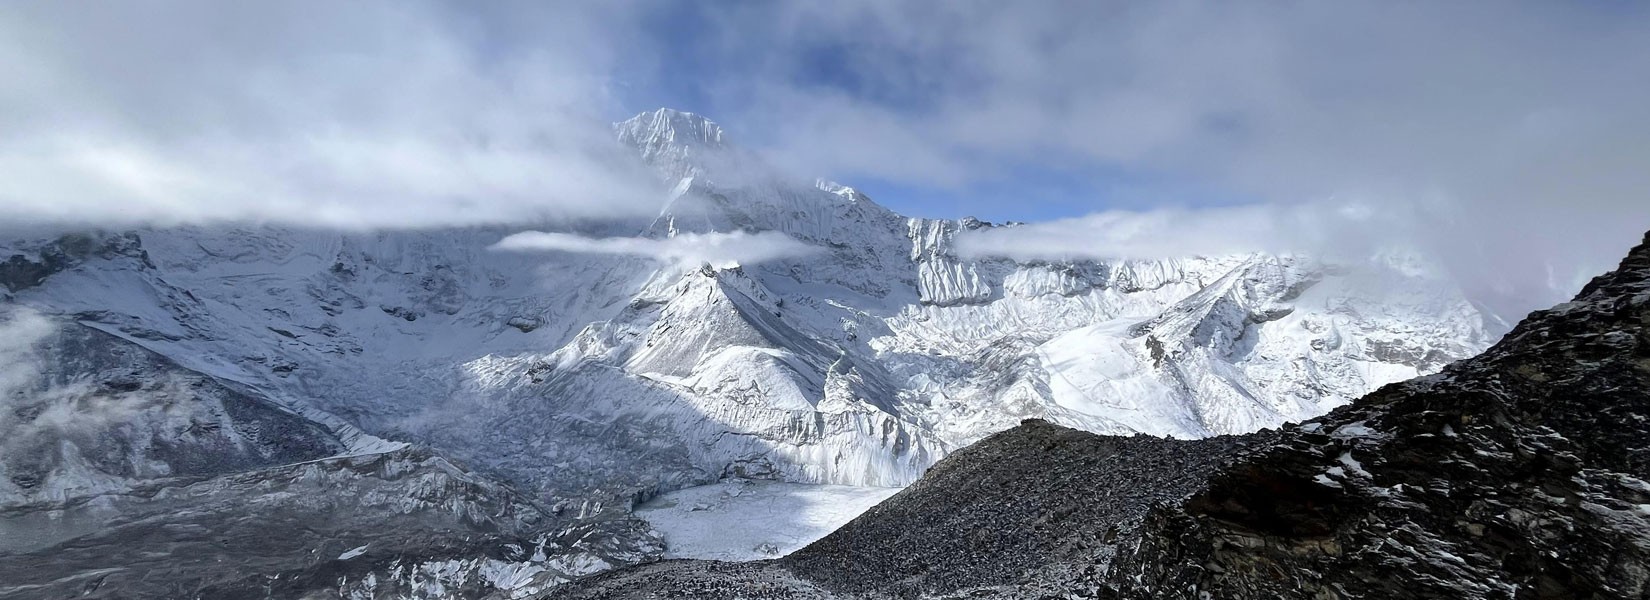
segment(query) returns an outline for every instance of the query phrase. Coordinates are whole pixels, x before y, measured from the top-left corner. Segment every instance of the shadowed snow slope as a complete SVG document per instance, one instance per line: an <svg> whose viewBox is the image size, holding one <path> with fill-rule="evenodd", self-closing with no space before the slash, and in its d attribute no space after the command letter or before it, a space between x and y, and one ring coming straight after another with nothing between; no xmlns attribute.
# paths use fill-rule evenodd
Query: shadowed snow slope
<svg viewBox="0 0 1650 600"><path fill-rule="evenodd" d="M729 143L714 122L664 109L616 125L616 136L658 173L662 210L649 221L362 233L271 228L172 228L0 241L0 276L5 302L131 346L129 352L259 401L297 431L319 426L328 453L393 453L405 442L520 492L561 523L629 522L631 505L659 493L730 477L849 485L907 485L946 454L1031 417L1095 432L1196 438L1254 431L1316 416L1387 383L1431 372L1487 346L1484 318L1450 281L1382 258L1332 265L1304 256L1244 255L1096 262L1026 262L961 259L952 251L956 234L991 223L906 218L839 184L796 185ZM582 236L694 240L682 234L780 234L811 250L759 263L703 265L610 254L496 251L493 244L524 229ZM155 435L182 435L167 412L152 427L115 436L142 460L134 468L90 467L103 493L183 471L152 461ZM245 470L293 459L236 430L232 414L211 437L219 470ZM656 538L619 527L634 551L609 555L656 557ZM0 486L6 503L35 496L14 481ZM47 462L13 463L6 473L39 472ZM80 450L81 457L127 453ZM19 392L38 405L41 390Z"/></svg>

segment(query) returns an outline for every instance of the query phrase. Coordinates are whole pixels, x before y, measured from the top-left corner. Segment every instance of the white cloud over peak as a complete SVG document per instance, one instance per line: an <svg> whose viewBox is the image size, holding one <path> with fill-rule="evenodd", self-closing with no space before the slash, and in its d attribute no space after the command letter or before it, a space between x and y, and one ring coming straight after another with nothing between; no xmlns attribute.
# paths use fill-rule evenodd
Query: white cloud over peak
<svg viewBox="0 0 1650 600"><path fill-rule="evenodd" d="M1477 0L1441 3L1400 3L1363 0L1317 3L1184 1L1050 5L1033 2L889 2L847 0L825 4L751 4L716 10L703 50L716 57L759 56L744 75L705 83L710 95L739 110L721 111L724 121L750 124L742 134L785 164L804 166L878 195L867 177L918 187L968 190L982 183L1014 183L1025 166L1085 176L1139 176L1281 207L1250 214L1246 234L1192 224L1183 232L1164 231L1156 249L1176 254L1235 237L1265 242L1289 226L1291 207L1354 195L1441 254L1471 287L1545 288L1551 270L1564 282L1609 268L1650 223L1650 80L1650 31L1650 8L1640 4ZM1148 185L1089 200L1096 212L1197 205L1201 199L1172 197ZM1025 220L1010 190L991 219ZM1190 208L1163 213L1178 222L1231 217L1217 208L1205 219ZM1526 309L1550 303L1575 290L1549 289L1527 299ZM1106 215L1050 226L1069 233L1085 222L1115 226Z"/></svg>
<svg viewBox="0 0 1650 600"><path fill-rule="evenodd" d="M232 3L186 0L160 6L120 3L96 6L25 1L0 6L0 142L0 209L14 222L176 223L258 221L355 228L433 226L635 214L657 209L658 191L630 156L616 148L604 118L606 77L612 63L598 37L609 16L599 7L553 14L514 4L505 19L422 1ZM517 21L537 36L503 35L496 29Z"/></svg>
<svg viewBox="0 0 1650 600"><path fill-rule="evenodd" d="M757 233L738 232L697 234L686 233L664 238L619 237L594 238L558 232L522 232L507 236L492 247L496 250L521 251L556 251L576 253L624 255L643 257L663 262L691 266L706 263L718 266L759 263L809 255L820 250L781 233L768 231Z"/></svg>
<svg viewBox="0 0 1650 600"><path fill-rule="evenodd" d="M969 258L1003 257L1024 260L1071 260L1148 259L1194 255L1215 256L1261 251L1276 253L1307 253L1329 257L1365 258L1384 244L1401 244L1413 234L1398 220L1359 204L1326 202L1291 205L1264 204L1207 208L1169 208L1146 211L1105 211L1071 219L963 232L956 240L958 255Z"/></svg>

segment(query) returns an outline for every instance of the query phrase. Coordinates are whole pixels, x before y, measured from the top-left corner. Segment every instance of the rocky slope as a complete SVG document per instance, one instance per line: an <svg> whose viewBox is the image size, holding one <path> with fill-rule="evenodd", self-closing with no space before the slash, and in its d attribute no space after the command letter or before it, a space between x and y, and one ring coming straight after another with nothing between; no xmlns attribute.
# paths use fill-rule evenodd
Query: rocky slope
<svg viewBox="0 0 1650 600"><path fill-rule="evenodd" d="M8 411L0 414L0 492L5 504L52 501L122 489L145 480L178 476L212 476L324 458L347 450L333 432L252 392L180 367L161 356L109 334L76 323L44 317L27 310L12 314L0 313L0 331L7 339L0 356L6 374L0 386Z"/></svg>
<svg viewBox="0 0 1650 600"><path fill-rule="evenodd" d="M502 482L472 472L426 449L377 439L342 423L325 424L290 410L251 387L188 370L134 343L84 325L13 308L0 316L0 357L5 359L0 392L7 410L0 414L0 598L178 598L334 596L468 597L500 589L535 591L591 572L657 557L663 547L643 522L627 519L583 519L568 511L545 507Z"/></svg>
<svg viewBox="0 0 1650 600"><path fill-rule="evenodd" d="M652 220L537 224L562 233L661 239L692 233L779 232L813 249L813 253L760 263L703 265L616 255L501 252L491 246L519 228L346 232L263 227L186 227L26 236L0 241L0 303L36 312L84 342L30 342L17 357L51 356L35 385L7 393L5 411L32 423L49 398L82 422L95 408L120 407L138 420L85 434L38 437L29 452L7 455L0 499L8 523L32 523L85 498L131 498L202 477L284 481L290 463L338 465L343 489L400 489L396 473L342 468L352 460L402 461L398 452L421 453L413 463L446 465L484 489L521 495L473 501L522 505L554 517L501 537L531 540L580 527L601 532L602 560L571 549L511 563L580 562L579 572L658 556L658 539L629 517L633 503L664 491L736 477L854 485L905 486L949 453L1031 417L1093 432L1194 438L1248 432L1318 415L1386 383L1426 373L1483 348L1498 332L1449 279L1390 253L1337 265L1302 256L1251 255L1064 263L959 258L955 238L989 223L906 218L837 183L796 184L732 145L716 124L696 115L661 109L615 125L615 137L658 173L662 209ZM476 582L487 568L471 547L430 540L428 553L388 529L374 548L400 548L374 572L333 572L306 558L227 565L331 588L393 578L393 564L462 564L441 580ZM53 585L102 568L140 568L99 562L89 549L62 570L15 568L16 584ZM270 484L245 494L224 493L218 519L311 493ZM166 511L122 500L63 531ZM505 578L475 588L525 592L560 576ZM408 531L466 532L433 512ZM382 523L392 504L371 504L343 520ZM128 560L116 538L85 538L113 560ZM224 582L220 575L181 576L200 589ZM446 486L430 507L462 501ZM480 555L510 562L520 553L490 549ZM258 556L254 543L227 556Z"/></svg>
<svg viewBox="0 0 1650 600"><path fill-rule="evenodd" d="M914 485L818 542L778 561L728 564L670 561L602 574L558 589L556 598L854 598L909 597L1284 598L1642 598L1650 595L1650 240L1649 236L1613 272L1594 279L1572 302L1530 315L1490 351L1429 376L1389 386L1314 421L1250 435L1193 440L1097 436L1033 420L948 457Z"/></svg>
<svg viewBox="0 0 1650 600"><path fill-rule="evenodd" d="M527 593L611 567L654 558L663 548L637 521L576 521L545 509L506 486L475 475L426 451L409 448L379 454L334 458L218 477L180 477L151 480L116 493L79 497L63 502L0 508L0 533L8 546L0 562L0 598L315 598L476 597L501 588ZM652 539L652 547L637 542Z"/></svg>

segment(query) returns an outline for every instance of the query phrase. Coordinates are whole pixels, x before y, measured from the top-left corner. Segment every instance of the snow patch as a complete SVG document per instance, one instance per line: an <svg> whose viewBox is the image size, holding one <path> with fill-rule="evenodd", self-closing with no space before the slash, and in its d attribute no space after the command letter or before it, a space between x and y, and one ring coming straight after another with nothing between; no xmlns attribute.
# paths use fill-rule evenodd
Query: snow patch
<svg viewBox="0 0 1650 600"><path fill-rule="evenodd" d="M798 484L770 482L736 481L689 488L665 494L639 507L635 513L664 535L666 542L665 558L704 559L739 561L766 559L786 555L824 536L897 492L898 488Z"/></svg>

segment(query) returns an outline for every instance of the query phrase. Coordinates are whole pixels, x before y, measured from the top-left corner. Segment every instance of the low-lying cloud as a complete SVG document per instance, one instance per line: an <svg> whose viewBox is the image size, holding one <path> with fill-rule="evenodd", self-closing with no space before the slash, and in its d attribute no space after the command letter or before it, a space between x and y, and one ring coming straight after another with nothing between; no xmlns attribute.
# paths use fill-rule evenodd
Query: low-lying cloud
<svg viewBox="0 0 1650 600"><path fill-rule="evenodd" d="M1434 275L1451 278L1473 300L1500 317L1509 319L1566 300L1588 279L1611 268L1627 247L1596 252L1581 244L1567 249L1546 248L1530 264L1488 269L1512 259L1488 254L1489 247L1470 244L1482 233L1478 216L1451 211L1450 205L1394 202L1325 201L1293 204L1254 204L1234 206L1101 212L1074 218L961 232L955 240L955 251L963 258L1064 261L1073 260L1156 259L1192 256L1217 256L1257 252L1302 254L1352 267L1374 265L1395 254L1416 257L1439 269ZM1531 239L1531 245L1551 244L1551 239Z"/></svg>
<svg viewBox="0 0 1650 600"><path fill-rule="evenodd" d="M696 234L685 233L666 238L621 237L595 238L556 232L521 232L506 237L491 247L496 250L519 251L554 251L574 253L636 256L667 263L694 266L707 263L717 266L752 264L805 256L817 252L816 248L781 233L768 231L756 233L737 232Z"/></svg>
<svg viewBox="0 0 1650 600"><path fill-rule="evenodd" d="M1260 251L1276 253L1308 253L1333 258L1363 258L1383 245L1402 245L1411 233L1396 218L1362 205L1351 203L1318 203L1294 205L1253 205L1191 209L1164 209L1149 211L1107 211L1082 217L1010 227L1002 227L962 232L956 239L956 253L965 258L1003 257L1024 260L1071 260L1146 259L1194 255L1215 256Z"/></svg>
<svg viewBox="0 0 1650 600"><path fill-rule="evenodd" d="M130 471L108 470L111 459L117 464L147 450L142 431L182 433L200 413L192 411L197 390L187 379L171 372L145 373L142 389L115 390L99 381L99 376L66 377L60 359L64 348L55 347L60 327L79 327L49 318L27 307L0 305L0 499L0 504L31 501L118 487L121 477L160 477L169 474L167 465L142 461L127 465ZM138 448L106 443L116 439L128 439Z"/></svg>
<svg viewBox="0 0 1650 600"><path fill-rule="evenodd" d="M24 394L36 384L41 368L35 348L55 332L55 325L46 317L31 309L20 307L0 307L0 407L10 408L9 403L15 398ZM5 418L7 411L0 418Z"/></svg>
<svg viewBox="0 0 1650 600"><path fill-rule="evenodd" d="M49 355L40 350L57 331L58 324L40 313L26 307L9 307L0 311L0 456L15 455L15 449L38 443L41 438L53 440L61 437L62 432L72 430L84 432L119 424L136 413L149 408L152 402L141 394L103 394L88 381L75 381L53 384L47 380L47 370L52 366Z"/></svg>

